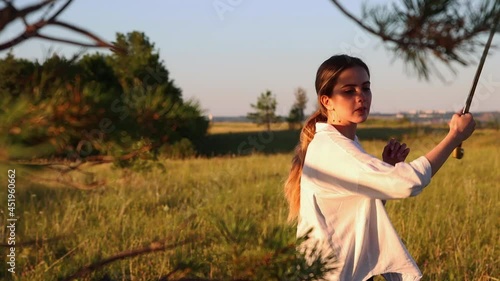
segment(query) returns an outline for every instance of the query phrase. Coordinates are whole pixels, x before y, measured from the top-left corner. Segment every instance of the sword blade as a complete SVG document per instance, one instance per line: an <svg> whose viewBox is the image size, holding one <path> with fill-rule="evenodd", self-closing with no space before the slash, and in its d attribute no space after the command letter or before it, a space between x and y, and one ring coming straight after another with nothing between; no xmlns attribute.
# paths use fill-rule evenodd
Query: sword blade
<svg viewBox="0 0 500 281"><path fill-rule="evenodd" d="M475 91L482 71L492 40L497 28L499 20L500 14L497 10L497 14L494 21L493 26L489 35L489 37L484 50L474 78L471 90L467 99L466 104L463 110L462 114L468 113L470 108ZM499 1L498 1L494 4L498 4Z"/></svg>

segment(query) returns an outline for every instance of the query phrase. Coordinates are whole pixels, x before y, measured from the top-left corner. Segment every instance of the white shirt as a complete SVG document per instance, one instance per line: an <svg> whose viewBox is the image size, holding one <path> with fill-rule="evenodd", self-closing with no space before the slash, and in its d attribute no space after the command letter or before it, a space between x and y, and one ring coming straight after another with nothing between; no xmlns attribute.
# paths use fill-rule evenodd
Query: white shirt
<svg viewBox="0 0 500 281"><path fill-rule="evenodd" d="M344 136L331 125L324 123L316 123L316 133L307 150L301 180L300 209L297 236L301 236L312 228L311 239L308 243L320 242L324 250L337 254L337 270L326 280L365 280L375 275L383 275L388 280L420 280L422 275L415 262L400 239L390 221L382 200L405 198L419 194L429 183L431 178L431 167L429 161L423 156L409 163L402 162L392 166L367 153L361 146L356 137L354 141Z"/></svg>

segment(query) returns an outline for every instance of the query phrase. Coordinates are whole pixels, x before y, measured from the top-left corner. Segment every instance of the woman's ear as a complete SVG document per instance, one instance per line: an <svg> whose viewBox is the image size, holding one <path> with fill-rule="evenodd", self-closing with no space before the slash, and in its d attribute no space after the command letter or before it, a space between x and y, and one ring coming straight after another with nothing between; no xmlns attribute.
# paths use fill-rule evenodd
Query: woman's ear
<svg viewBox="0 0 500 281"><path fill-rule="evenodd" d="M323 106L329 111L335 110L334 109L333 102L330 97L329 97L325 95L321 95L320 97L320 101Z"/></svg>

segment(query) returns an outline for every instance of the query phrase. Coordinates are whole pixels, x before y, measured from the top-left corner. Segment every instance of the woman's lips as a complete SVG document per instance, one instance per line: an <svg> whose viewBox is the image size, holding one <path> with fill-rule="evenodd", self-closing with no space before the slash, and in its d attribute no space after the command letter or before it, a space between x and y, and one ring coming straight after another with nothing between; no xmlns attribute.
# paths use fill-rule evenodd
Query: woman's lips
<svg viewBox="0 0 500 281"><path fill-rule="evenodd" d="M357 109L354 111L362 112L360 113L365 113L367 111L367 107L361 107Z"/></svg>

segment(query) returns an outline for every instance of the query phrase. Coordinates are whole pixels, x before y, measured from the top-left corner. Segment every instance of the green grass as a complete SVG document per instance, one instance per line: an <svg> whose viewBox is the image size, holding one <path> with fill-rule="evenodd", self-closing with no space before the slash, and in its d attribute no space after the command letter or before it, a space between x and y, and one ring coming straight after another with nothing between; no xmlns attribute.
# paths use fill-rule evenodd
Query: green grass
<svg viewBox="0 0 500 281"><path fill-rule="evenodd" d="M294 226L286 223L287 208L282 195L282 186L290 167L291 151L297 140L297 132L284 130L276 132L273 140L263 145L262 153L237 157L230 156L181 160L160 160L166 169L155 168L146 173L115 169L106 164L86 169L96 172L97 178L107 180L104 187L91 191L79 190L57 184L45 184L29 181L33 174L42 174L46 177L59 177L56 173L17 167L17 242L37 241L32 244L17 247L17 273L12 277L4 262L0 268L0 278L7 277L16 280L59 280L76 272L79 268L126 250L141 248L155 241L165 241L169 244L179 244L171 250L152 253L111 263L78 280L168 280L189 276L228 280L247 276L250 265L273 253L273 249L285 246L295 239ZM388 202L387 207L394 225L424 273L424 280L497 280L500 276L499 242L500 135L499 131L477 131L472 138L464 143L465 156L462 160L450 159L422 194L414 198ZM375 130L361 138L365 149L375 155L380 155L387 136L399 136L412 147L409 159L417 158L443 136L439 131L428 132L423 129L400 128ZM223 156L251 135L246 134L228 142L230 135L226 134L226 144L223 139L211 140ZM0 166L0 181L6 183L6 170L11 167L7 164ZM5 222L7 209L2 202L1 221ZM6 188L1 188L0 199L6 201ZM7 233L2 226L1 240L5 242ZM7 248L1 247L0 254L5 260ZM192 239L186 244L180 244L185 239ZM288 145L287 149L277 149Z"/></svg>
<svg viewBox="0 0 500 281"><path fill-rule="evenodd" d="M256 132L260 131L265 130L265 125L258 125L254 123L248 122L214 122L210 124L208 131L209 134L224 134L231 133L252 132ZM288 129L288 124L285 122L275 123L271 124L271 130L276 131Z"/></svg>

